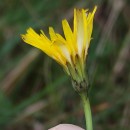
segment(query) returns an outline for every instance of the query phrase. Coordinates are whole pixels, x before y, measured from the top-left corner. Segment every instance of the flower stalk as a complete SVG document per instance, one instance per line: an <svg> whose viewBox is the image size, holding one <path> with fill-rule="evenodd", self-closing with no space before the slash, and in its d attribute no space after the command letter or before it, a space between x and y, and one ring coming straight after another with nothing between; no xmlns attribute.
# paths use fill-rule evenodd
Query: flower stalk
<svg viewBox="0 0 130 130"><path fill-rule="evenodd" d="M81 93L80 95L82 100L83 105L85 114L86 126L86 130L93 130L92 119L91 109L90 106L89 98L88 95L87 97L85 93Z"/></svg>

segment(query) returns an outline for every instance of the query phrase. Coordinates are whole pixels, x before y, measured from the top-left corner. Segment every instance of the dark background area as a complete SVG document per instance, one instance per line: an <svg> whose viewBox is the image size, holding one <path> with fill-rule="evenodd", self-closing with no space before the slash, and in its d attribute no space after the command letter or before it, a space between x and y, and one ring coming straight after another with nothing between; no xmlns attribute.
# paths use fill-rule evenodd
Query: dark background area
<svg viewBox="0 0 130 130"><path fill-rule="evenodd" d="M87 60L87 69L91 86L90 98L93 116L94 130L130 130L130 52L130 0L52 0L0 0L0 130L45 130L60 123L69 123L81 126L81 127L85 128L85 122L83 108L78 94L76 94L73 90L70 80L59 65L54 61L39 50L31 46L24 43L19 35L25 33L27 28L30 27L34 28L38 32L42 28L48 36L48 27L53 26L56 31L63 35L61 23L62 19L67 18L72 28L73 18L73 8L88 8L91 12L96 4L98 7L94 20L94 25L91 43Z"/></svg>

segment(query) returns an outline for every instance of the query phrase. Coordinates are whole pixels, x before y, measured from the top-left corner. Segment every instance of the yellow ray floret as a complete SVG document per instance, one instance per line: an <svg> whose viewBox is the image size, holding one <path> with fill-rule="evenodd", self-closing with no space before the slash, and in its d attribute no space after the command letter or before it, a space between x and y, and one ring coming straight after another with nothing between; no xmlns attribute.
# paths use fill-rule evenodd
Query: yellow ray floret
<svg viewBox="0 0 130 130"><path fill-rule="evenodd" d="M51 41L46 37L43 31L42 31L40 35L39 35L31 28L30 28L26 31L28 32L24 35L21 35L23 40L25 41L23 42L25 42L37 48L38 48L44 52L49 56L56 60L57 62L63 65L65 65L66 61L66 59L62 52L61 51L58 46L53 46Z"/></svg>
<svg viewBox="0 0 130 130"><path fill-rule="evenodd" d="M95 12L97 8L96 5L92 13L89 13L88 10L80 9L74 9L74 34L78 48L78 53L81 58L85 58L82 60L85 60L87 53L91 38L92 31L93 27L93 20Z"/></svg>

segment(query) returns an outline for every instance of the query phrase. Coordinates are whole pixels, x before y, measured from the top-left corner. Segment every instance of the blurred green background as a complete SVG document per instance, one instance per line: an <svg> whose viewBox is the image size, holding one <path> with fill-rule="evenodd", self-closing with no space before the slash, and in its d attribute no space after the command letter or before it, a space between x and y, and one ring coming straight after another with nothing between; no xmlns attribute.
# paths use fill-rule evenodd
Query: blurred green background
<svg viewBox="0 0 130 130"><path fill-rule="evenodd" d="M90 98L93 116L94 130L126 130L130 129L130 53L130 0L26 0L0 0L0 130L45 130L60 123L71 123L85 128L84 112L80 100L79 95L74 92L70 80L63 71L61 67L54 61L39 50L31 46L24 43L19 35L25 33L28 27L33 27L38 33L41 28L48 34L48 26L53 26L56 31L62 34L61 20L65 18L71 23L73 22L73 8L88 8L92 10L96 4L98 7L94 21L94 26L91 44L87 61L87 69L91 86Z"/></svg>

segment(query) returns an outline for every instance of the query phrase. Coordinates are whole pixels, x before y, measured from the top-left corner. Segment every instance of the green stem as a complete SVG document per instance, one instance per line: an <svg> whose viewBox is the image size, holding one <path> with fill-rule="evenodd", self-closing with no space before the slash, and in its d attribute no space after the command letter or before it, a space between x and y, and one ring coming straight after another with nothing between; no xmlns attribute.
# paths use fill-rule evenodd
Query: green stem
<svg viewBox="0 0 130 130"><path fill-rule="evenodd" d="M90 107L89 98L84 94L86 93L81 93L83 94L80 94L83 104L85 114L86 124L86 130L93 130L92 121L91 108Z"/></svg>

